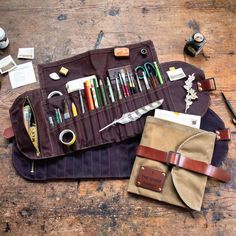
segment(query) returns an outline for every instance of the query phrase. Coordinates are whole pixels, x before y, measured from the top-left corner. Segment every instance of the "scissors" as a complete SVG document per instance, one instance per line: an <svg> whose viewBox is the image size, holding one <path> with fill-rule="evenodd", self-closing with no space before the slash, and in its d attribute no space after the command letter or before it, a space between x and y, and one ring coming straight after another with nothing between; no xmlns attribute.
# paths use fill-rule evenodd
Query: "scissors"
<svg viewBox="0 0 236 236"><path fill-rule="evenodd" d="M160 84L162 85L164 83L158 67L156 61L152 62L154 63L147 62L142 66L138 66L135 68L136 76L137 74L139 79L144 79L145 82L145 76L150 79L153 87L157 87L157 84L155 79L154 76L158 79ZM139 73L141 73L138 71L141 71L142 75L140 77Z"/></svg>
<svg viewBox="0 0 236 236"><path fill-rule="evenodd" d="M138 79L143 79L146 87L146 89L150 89L150 86L148 80L149 79L153 88L156 88L157 86L157 82L154 76L157 78L157 73L155 67L152 63L148 62L146 62L143 66L139 66L135 68L136 75L138 76ZM140 77L140 73L141 71L141 75Z"/></svg>

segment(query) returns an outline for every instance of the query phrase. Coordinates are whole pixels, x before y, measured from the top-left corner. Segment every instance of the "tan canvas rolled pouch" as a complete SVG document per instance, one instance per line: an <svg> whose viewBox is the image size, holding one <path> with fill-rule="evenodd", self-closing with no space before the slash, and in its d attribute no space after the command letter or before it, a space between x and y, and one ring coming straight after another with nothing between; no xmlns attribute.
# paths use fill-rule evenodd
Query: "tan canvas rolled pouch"
<svg viewBox="0 0 236 236"><path fill-rule="evenodd" d="M200 211L201 207L208 175L226 182L230 179L229 174L223 170L210 165L215 143L216 134L199 129L197 129L152 117L147 118L140 145L137 151L137 155L135 160L130 179L128 188L128 192L137 194L175 205ZM161 161L157 161L159 157Z"/></svg>

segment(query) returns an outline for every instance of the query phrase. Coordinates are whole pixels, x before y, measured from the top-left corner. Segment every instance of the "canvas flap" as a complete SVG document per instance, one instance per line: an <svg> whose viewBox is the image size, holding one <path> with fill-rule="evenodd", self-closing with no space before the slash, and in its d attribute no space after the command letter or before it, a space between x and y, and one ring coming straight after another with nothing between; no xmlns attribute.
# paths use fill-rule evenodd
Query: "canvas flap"
<svg viewBox="0 0 236 236"><path fill-rule="evenodd" d="M171 172L174 185L176 190L184 203L189 207L195 210L200 211L204 194L207 178L206 176L196 173L183 169L174 167ZM215 134L213 133L204 131L204 132L199 133L192 136L187 139L178 147L177 152L184 156L194 160L202 161L207 163L211 163L212 156L215 142Z"/></svg>

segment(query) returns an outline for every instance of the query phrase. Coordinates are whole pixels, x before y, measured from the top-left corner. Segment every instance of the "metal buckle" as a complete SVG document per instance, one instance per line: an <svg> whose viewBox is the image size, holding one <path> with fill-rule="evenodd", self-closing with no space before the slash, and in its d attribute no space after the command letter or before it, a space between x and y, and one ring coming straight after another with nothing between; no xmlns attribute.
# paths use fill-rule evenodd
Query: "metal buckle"
<svg viewBox="0 0 236 236"><path fill-rule="evenodd" d="M172 151L170 151L167 153L166 160L166 164L169 165L170 164L175 165L171 163L170 162L171 156L174 154L177 159L176 167L179 168L179 164L181 156L181 153Z"/></svg>

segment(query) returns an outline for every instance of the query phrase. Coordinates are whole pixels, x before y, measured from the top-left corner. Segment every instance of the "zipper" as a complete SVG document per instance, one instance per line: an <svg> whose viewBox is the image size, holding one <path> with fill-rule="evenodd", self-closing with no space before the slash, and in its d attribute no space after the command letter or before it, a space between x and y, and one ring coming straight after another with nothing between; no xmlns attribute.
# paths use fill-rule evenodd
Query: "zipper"
<svg viewBox="0 0 236 236"><path fill-rule="evenodd" d="M30 100L29 96L26 96L25 99L23 107L25 105L26 101L27 101L32 111L34 117L34 121L36 126L37 136L36 142L37 144L37 148L33 143L33 145L36 150L36 156L38 157L42 156L41 155L39 144L40 143L39 140L38 125L34 109Z"/></svg>

